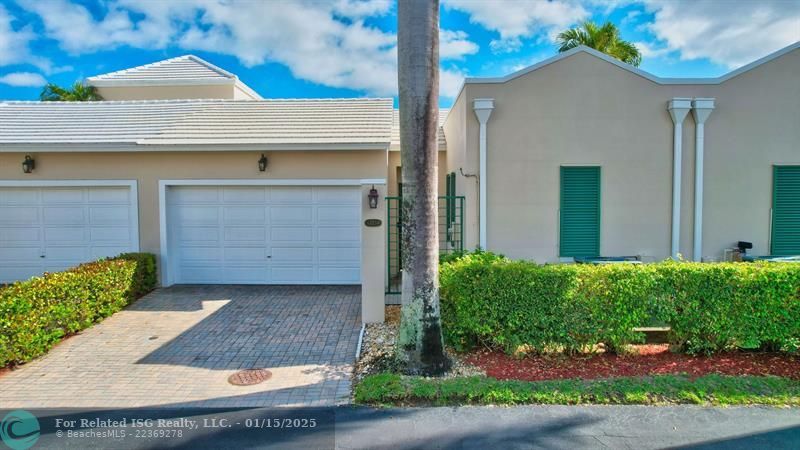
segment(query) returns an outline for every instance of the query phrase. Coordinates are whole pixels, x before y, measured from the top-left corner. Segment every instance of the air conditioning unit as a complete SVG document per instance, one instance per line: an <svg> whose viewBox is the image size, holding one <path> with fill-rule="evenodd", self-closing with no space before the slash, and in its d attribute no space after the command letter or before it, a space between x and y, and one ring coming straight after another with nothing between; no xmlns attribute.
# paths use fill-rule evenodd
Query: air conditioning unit
<svg viewBox="0 0 800 450"><path fill-rule="evenodd" d="M725 249L724 254L724 261L729 262L741 262L746 255L748 250L753 248L753 243L744 241L739 241L736 246L737 247Z"/></svg>

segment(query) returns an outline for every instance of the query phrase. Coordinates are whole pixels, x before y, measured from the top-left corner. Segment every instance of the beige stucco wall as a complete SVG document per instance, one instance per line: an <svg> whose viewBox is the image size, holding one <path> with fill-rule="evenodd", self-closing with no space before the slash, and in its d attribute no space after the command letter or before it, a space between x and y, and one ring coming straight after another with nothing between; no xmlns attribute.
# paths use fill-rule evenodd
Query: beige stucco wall
<svg viewBox="0 0 800 450"><path fill-rule="evenodd" d="M176 99L242 99L241 94L236 98L233 84L228 85L162 86L98 87L97 92L105 100L153 100Z"/></svg>
<svg viewBox="0 0 800 450"><path fill-rule="evenodd" d="M477 152L474 157L467 158L467 148L471 132L468 128L468 115L474 119L473 111L467 108L466 95L462 92L452 106L443 126L448 146L446 158L449 170L456 173L456 194L465 197L464 224L464 244L467 249L475 248L478 244L478 197L479 193L478 179L476 175L478 171L478 165Z"/></svg>
<svg viewBox="0 0 800 450"><path fill-rule="evenodd" d="M257 165L261 152L124 152L71 153L35 152L29 153L36 159L36 171L26 176L20 169L25 153L0 153L0 180L106 180L113 179L136 180L138 184L140 250L160 254L158 180L192 179L384 179L386 175L386 151L278 151L266 153L270 162L266 173L259 172ZM362 294L364 298L363 319L369 322L383 320L385 256L385 226L368 228L362 225ZM384 202L380 202L377 210L369 209L365 202L362 213L365 218L385 218ZM385 192L385 186L379 184L375 187ZM361 187L368 190L372 185Z"/></svg>
<svg viewBox="0 0 800 450"><path fill-rule="evenodd" d="M706 124L705 238L703 255L721 259L723 250L739 240L753 240L755 253L768 253L770 199L772 190L771 164L800 164L800 86L795 75L800 71L800 51L796 51L719 85L660 85L583 52L502 84L467 84L445 126L450 160L457 158L463 144L464 171L478 171L478 124L471 107L473 98L495 98L495 109L488 123L488 224L488 247L512 257L557 262L558 258L559 165L601 165L602 183L601 255L639 254L652 261L669 257L672 177L672 122L665 107L672 97L715 97L717 107ZM691 114L684 123L681 253L691 257L693 219L694 123ZM476 220L467 220L467 239L474 247L478 233ZM477 211L477 183L474 192L467 192L467 212ZM464 137L456 137L462 127Z"/></svg>
<svg viewBox="0 0 800 450"><path fill-rule="evenodd" d="M388 196L398 196L398 184L401 180L397 179L398 168L401 167L400 156L400 151L388 151L388 168L387 170ZM448 172L447 159L447 152L441 150L438 154L438 189L439 195L445 195L446 191L446 176Z"/></svg>
<svg viewBox="0 0 800 450"><path fill-rule="evenodd" d="M385 283L387 274L386 265L386 201L379 201L376 209L369 208L368 201L368 194L373 185L362 185L362 220L377 219L381 221L382 225L378 227L366 227L362 222L362 261L361 268L362 290L362 321L368 323L383 322L385 318ZM375 185L381 198L385 197L387 192L387 185Z"/></svg>
<svg viewBox="0 0 800 450"><path fill-rule="evenodd" d="M730 80L716 87L714 95L717 99L717 107L710 117L705 127L705 178L703 255L715 256L738 240L753 241L755 254L769 254L770 226L770 214L772 203L772 166L785 164L800 165L800 49L791 53Z"/></svg>
<svg viewBox="0 0 800 450"><path fill-rule="evenodd" d="M236 100L250 100L259 99L259 97L254 96L252 93L247 91L239 86L239 84L234 84L233 97Z"/></svg>

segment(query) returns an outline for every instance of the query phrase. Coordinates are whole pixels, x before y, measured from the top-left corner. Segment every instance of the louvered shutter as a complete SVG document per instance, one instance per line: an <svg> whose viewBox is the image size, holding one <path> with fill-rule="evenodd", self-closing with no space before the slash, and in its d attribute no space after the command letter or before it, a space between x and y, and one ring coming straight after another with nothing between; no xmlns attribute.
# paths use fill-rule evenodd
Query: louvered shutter
<svg viewBox="0 0 800 450"><path fill-rule="evenodd" d="M600 242L600 167L561 167L560 212L560 257L586 257L599 256Z"/></svg>
<svg viewBox="0 0 800 450"><path fill-rule="evenodd" d="M800 255L800 166L774 166L773 185L773 199L771 255Z"/></svg>

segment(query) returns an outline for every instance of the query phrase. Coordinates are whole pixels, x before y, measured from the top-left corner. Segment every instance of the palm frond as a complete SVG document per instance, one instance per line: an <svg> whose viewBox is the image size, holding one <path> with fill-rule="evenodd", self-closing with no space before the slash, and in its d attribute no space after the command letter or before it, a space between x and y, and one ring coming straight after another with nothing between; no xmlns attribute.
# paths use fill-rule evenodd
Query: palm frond
<svg viewBox="0 0 800 450"><path fill-rule="evenodd" d="M631 43L620 38L619 28L611 22L606 22L601 25L588 21L578 27L566 30L558 34L555 42L559 45L558 52L564 52L583 45L607 54L626 63L636 66L641 64L642 56L638 49Z"/></svg>
<svg viewBox="0 0 800 450"><path fill-rule="evenodd" d="M98 101L103 99L96 91L95 87L88 85L81 81L77 81L69 88L64 88L53 83L49 83L45 86L40 94L40 101Z"/></svg>

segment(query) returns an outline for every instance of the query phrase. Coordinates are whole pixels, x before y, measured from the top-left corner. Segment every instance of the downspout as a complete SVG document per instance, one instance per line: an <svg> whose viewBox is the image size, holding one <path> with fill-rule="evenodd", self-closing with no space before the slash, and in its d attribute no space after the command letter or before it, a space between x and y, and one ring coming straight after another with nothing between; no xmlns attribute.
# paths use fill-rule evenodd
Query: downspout
<svg viewBox="0 0 800 450"><path fill-rule="evenodd" d="M479 122L479 246L483 249L487 249L487 144L487 135L486 126L490 116L494 108L494 99L487 98L473 99L473 108Z"/></svg>
<svg viewBox="0 0 800 450"><path fill-rule="evenodd" d="M703 204L704 172L704 124L714 108L714 98L695 98L692 103L694 120L696 125L695 160L695 189L694 206L693 261L702 261Z"/></svg>
<svg viewBox="0 0 800 450"><path fill-rule="evenodd" d="M673 181L672 204L671 237L671 258L678 259L680 247L680 225L681 191L682 169L682 124L691 107L691 98L674 98L668 102L668 110L673 121L674 125L673 150Z"/></svg>

